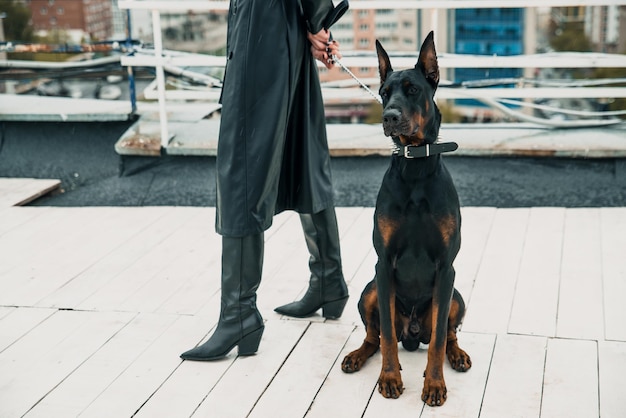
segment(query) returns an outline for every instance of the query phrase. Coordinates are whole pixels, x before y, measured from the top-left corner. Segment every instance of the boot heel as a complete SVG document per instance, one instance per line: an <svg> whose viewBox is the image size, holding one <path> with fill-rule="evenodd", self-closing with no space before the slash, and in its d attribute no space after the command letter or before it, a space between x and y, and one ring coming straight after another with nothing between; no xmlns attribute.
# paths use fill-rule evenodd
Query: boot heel
<svg viewBox="0 0 626 418"><path fill-rule="evenodd" d="M241 356L247 356L255 354L257 352L264 329L264 325L262 327L248 334L242 338L238 344L238 354Z"/></svg>
<svg viewBox="0 0 626 418"><path fill-rule="evenodd" d="M345 296L344 298L335 301L329 302L322 305L322 313L324 318L331 319L336 319L340 317L348 300L349 296Z"/></svg>

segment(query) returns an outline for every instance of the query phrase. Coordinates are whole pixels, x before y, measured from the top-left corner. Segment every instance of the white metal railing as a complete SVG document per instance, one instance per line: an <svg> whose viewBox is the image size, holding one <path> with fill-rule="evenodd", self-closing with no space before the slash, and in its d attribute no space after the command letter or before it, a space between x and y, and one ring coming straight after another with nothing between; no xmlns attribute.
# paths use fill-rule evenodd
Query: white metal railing
<svg viewBox="0 0 626 418"><path fill-rule="evenodd" d="M169 139L166 106L167 99L176 100L202 99L215 101L220 94L213 91L166 91L164 69L192 66L223 67L226 61L224 57L179 53L163 50L160 11L174 12L228 10L230 0L120 0L118 6L122 9L151 11L154 40L154 50L139 50L135 55L122 57L122 66L154 66L156 71L156 94L151 97L158 99L161 128L161 147L167 147ZM512 56L478 56L442 53L437 56L441 68L597 68L601 67L626 68L626 55L590 53L558 53ZM430 10L432 26L436 32L438 11L444 9L483 8L516 8L582 6L624 5L624 0L408 0L354 0L349 3L352 10L371 9L415 9ZM501 103L508 99L543 98L626 98L626 87L588 87L584 88L540 87L531 88L493 88L480 90L480 98L494 107L507 111ZM377 67L378 63L374 54L367 54L344 51L342 62L346 67ZM324 97L328 100L354 100L363 93L356 89L335 89L324 89ZM443 99L476 98L476 90L441 88L437 97ZM394 58L394 66L400 68L414 66L415 55L408 54Z"/></svg>

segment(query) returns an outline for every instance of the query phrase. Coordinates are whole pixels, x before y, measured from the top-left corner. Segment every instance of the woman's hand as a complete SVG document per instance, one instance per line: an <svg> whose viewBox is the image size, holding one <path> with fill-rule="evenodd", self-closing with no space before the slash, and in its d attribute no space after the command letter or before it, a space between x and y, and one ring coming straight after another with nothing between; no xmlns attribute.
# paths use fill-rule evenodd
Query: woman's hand
<svg viewBox="0 0 626 418"><path fill-rule="evenodd" d="M323 28L321 31L315 34L307 33L307 37L311 45L311 52L314 58L318 59L320 61L329 69L333 67L334 63L333 56L339 59L342 57L339 51L339 43L335 41L329 41L330 37L330 32Z"/></svg>

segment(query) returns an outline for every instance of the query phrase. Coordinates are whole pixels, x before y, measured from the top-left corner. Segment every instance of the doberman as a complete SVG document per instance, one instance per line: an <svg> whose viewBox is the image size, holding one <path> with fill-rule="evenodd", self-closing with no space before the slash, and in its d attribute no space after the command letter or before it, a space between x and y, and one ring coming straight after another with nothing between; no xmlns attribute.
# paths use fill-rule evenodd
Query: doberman
<svg viewBox="0 0 626 418"><path fill-rule="evenodd" d="M427 405L438 406L445 402L447 394L443 373L443 365L446 354L453 369L463 372L472 367L469 355L458 346L456 332L465 314L465 304L460 294L454 287L455 272L453 262L460 248L460 231L461 221L459 199L451 177L443 163L440 153L457 150L456 143L436 143L442 117L433 99L439 80L439 71L433 36L431 31L424 41L415 68L399 71L392 71L389 57L380 43L376 42L381 82L380 93L383 100L383 126L385 135L392 137L396 148L378 194L374 218L373 243L378 256L375 278L365 287L358 304L360 314L366 328L366 337L360 348L347 355L342 362L342 371L349 373L359 371L367 360L380 348L382 353L382 368L378 381L378 390L385 398L398 398L404 390L398 357L398 341L409 351L417 350L420 343L429 344L422 399Z"/></svg>

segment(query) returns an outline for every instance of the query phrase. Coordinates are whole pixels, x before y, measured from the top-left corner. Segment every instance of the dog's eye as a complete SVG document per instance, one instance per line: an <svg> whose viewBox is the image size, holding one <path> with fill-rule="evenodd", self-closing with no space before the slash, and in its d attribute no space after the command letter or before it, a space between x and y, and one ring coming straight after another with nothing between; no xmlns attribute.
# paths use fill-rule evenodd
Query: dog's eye
<svg viewBox="0 0 626 418"><path fill-rule="evenodd" d="M418 94L421 91L415 86L410 86L408 92L409 94L414 95Z"/></svg>

